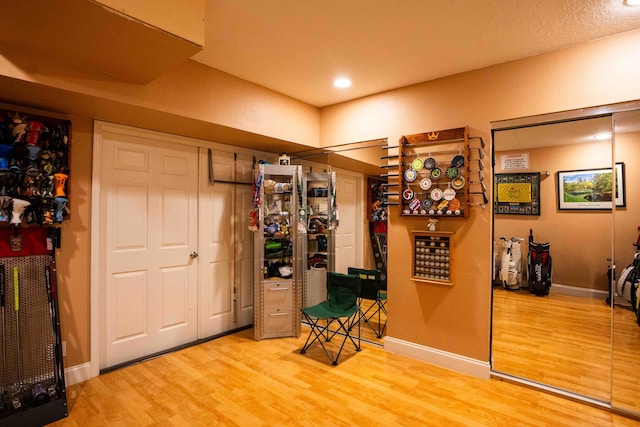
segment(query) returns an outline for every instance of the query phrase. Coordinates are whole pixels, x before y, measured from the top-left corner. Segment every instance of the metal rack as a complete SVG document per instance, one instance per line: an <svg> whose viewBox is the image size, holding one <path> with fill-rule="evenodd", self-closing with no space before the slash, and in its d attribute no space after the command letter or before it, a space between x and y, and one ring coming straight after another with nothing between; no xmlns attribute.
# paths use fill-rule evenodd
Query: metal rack
<svg viewBox="0 0 640 427"><path fill-rule="evenodd" d="M279 337L296 337L300 335L301 313L300 315L302 281L300 239L298 221L304 218L298 211L302 195L301 170L298 166L260 164L256 181L256 195L254 195L254 208L258 210L258 222L254 236L254 338L258 340Z"/></svg>

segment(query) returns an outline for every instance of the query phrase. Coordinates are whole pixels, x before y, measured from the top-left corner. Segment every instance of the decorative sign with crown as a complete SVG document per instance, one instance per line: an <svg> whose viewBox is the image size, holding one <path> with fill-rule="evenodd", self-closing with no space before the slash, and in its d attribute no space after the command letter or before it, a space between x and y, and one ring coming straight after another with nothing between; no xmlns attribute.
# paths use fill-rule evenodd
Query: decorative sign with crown
<svg viewBox="0 0 640 427"><path fill-rule="evenodd" d="M398 147L399 188L398 195L401 216L447 217L464 218L468 216L471 204L470 195L482 195L482 206L488 203L483 171L484 143L481 138L470 137L468 127L458 128L401 136ZM472 146L470 140L479 139L483 146Z"/></svg>

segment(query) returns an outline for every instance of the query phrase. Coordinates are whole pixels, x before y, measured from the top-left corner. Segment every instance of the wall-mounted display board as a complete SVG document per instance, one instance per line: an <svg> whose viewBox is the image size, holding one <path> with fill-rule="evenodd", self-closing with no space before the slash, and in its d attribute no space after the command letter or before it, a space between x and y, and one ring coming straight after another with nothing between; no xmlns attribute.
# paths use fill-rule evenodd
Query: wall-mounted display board
<svg viewBox="0 0 640 427"><path fill-rule="evenodd" d="M495 174L494 185L494 214L500 214L527 215L540 215L540 172L534 173L511 173Z"/></svg>
<svg viewBox="0 0 640 427"><path fill-rule="evenodd" d="M424 231L414 230L412 233L412 279L416 281L453 286L454 283L453 274L454 246L454 233L446 231Z"/></svg>
<svg viewBox="0 0 640 427"><path fill-rule="evenodd" d="M8 223L13 226L19 226L23 223L38 225L49 225L62 222L68 215L69 211L68 207L69 147L71 135L71 122L58 119L10 110L0 109L0 223Z"/></svg>
<svg viewBox="0 0 640 427"><path fill-rule="evenodd" d="M399 147L399 172L400 182L399 187L400 212L402 216L416 216L439 217L443 216L464 218L468 216L469 208L469 185L481 182L481 169L485 166L480 158L484 155L481 148L473 149L469 146L468 127L453 129L401 136ZM470 178L476 171L478 179Z"/></svg>

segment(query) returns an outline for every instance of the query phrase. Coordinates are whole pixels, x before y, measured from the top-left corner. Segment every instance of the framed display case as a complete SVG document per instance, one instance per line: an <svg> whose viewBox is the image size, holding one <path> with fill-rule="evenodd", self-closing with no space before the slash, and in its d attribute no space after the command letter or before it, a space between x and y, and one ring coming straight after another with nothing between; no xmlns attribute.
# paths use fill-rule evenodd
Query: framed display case
<svg viewBox="0 0 640 427"><path fill-rule="evenodd" d="M412 233L412 279L419 282L433 283L451 286L454 284L453 270L454 264L454 233L446 231L422 231L414 230Z"/></svg>
<svg viewBox="0 0 640 427"><path fill-rule="evenodd" d="M302 196L301 170L299 166L260 164L257 172L254 199L254 215L257 208L257 224L254 224L255 231L254 258L254 335L257 340L266 338L299 336L301 320L300 314L302 281L300 235L298 222L300 218L298 212Z"/></svg>
<svg viewBox="0 0 640 427"><path fill-rule="evenodd" d="M531 215L540 216L540 172L533 173L501 173L495 174L494 185L494 214Z"/></svg>

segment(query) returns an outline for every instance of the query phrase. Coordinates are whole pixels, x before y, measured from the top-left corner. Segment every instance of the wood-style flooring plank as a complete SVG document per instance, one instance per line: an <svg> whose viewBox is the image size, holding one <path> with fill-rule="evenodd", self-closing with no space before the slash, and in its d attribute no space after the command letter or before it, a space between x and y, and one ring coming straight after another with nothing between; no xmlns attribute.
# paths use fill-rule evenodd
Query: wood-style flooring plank
<svg viewBox="0 0 640 427"><path fill-rule="evenodd" d="M303 327L303 337L254 341L252 330L246 330L199 345L111 372L68 388L69 417L53 424L57 427L76 426L321 426L512 426L516 425L553 426L632 426L640 423L608 411L496 379L482 380L387 352L375 345L365 344L359 353L347 344L338 366L331 366L322 351L310 351L303 356L299 352L309 328Z"/></svg>

